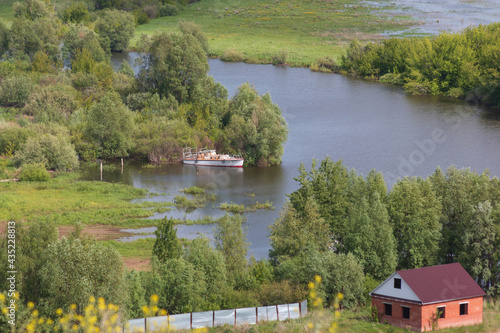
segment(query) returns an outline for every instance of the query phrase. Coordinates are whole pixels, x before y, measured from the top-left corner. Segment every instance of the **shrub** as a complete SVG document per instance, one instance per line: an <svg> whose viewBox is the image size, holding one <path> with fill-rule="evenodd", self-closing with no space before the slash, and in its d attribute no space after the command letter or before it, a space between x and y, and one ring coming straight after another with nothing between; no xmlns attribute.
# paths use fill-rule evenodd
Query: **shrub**
<svg viewBox="0 0 500 333"><path fill-rule="evenodd" d="M19 180L22 181L33 181L44 182L49 180L50 176L45 167L42 163L32 163L28 164L25 164L23 167L19 176Z"/></svg>
<svg viewBox="0 0 500 333"><path fill-rule="evenodd" d="M328 56L317 59L316 63L311 66L311 69L315 71L326 72L337 72L340 68L334 59Z"/></svg>
<svg viewBox="0 0 500 333"><path fill-rule="evenodd" d="M96 22L96 29L101 37L109 38L111 51L123 51L127 49L129 41L133 36L135 31L134 26L134 17L132 14L122 11L114 10L104 12L103 16Z"/></svg>
<svg viewBox="0 0 500 333"><path fill-rule="evenodd" d="M34 88L32 80L28 77L23 75L8 77L1 82L0 89L0 104L7 106L24 106L28 100Z"/></svg>
<svg viewBox="0 0 500 333"><path fill-rule="evenodd" d="M272 56L272 60L271 61L273 65L279 65L284 64L287 62L289 53L287 50L280 50L276 55Z"/></svg>
<svg viewBox="0 0 500 333"><path fill-rule="evenodd" d="M223 61L238 62L242 62L246 59L243 53L240 52L232 48L227 48L221 56L220 59Z"/></svg>
<svg viewBox="0 0 500 333"><path fill-rule="evenodd" d="M64 123L68 121L70 116L78 106L78 104L75 99L76 93L75 89L71 86L61 85L59 84L55 86L40 87L32 93L27 104L24 109L25 113L33 115L38 122L60 122Z"/></svg>
<svg viewBox="0 0 500 333"><path fill-rule="evenodd" d="M29 136L33 134L33 132L25 128L11 127L0 131L0 154L13 153L19 149L21 145L25 143Z"/></svg>
<svg viewBox="0 0 500 333"><path fill-rule="evenodd" d="M143 11L139 10L135 10L133 13L134 18L135 22L135 25L141 25L146 24L148 23L150 19L147 14Z"/></svg>
<svg viewBox="0 0 500 333"><path fill-rule="evenodd" d="M173 5L167 4L164 5L159 7L159 15L160 17L169 16L175 16L179 14L179 11L177 7Z"/></svg>

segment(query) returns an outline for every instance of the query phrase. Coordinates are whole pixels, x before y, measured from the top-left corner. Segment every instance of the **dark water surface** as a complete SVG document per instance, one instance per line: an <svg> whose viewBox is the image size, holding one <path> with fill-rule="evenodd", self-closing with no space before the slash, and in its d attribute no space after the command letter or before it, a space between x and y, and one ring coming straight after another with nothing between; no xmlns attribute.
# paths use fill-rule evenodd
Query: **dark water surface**
<svg viewBox="0 0 500 333"><path fill-rule="evenodd" d="M240 63L226 63L216 60L210 60L210 74L227 88L232 96L243 82L251 82L261 94L269 92L274 102L280 107L289 127L289 138L286 144L282 165L268 168L247 167L242 169L234 169L171 165L154 168L141 168L141 164L126 164L123 175L119 172L105 172L104 179L110 181L119 181L154 192L165 193L150 200L172 201L179 189L195 186L206 188L217 195L216 201L191 213L173 210L165 215L179 218L196 219L206 215L221 216L225 213L214 207L223 202L234 202L239 204L272 201L275 207L275 211L261 211L245 214L251 253L258 258L267 256L269 248L268 227L278 217L287 195L298 188L293 178L298 175L297 169L302 161L309 168L313 158L321 160L328 156L335 160L342 159L348 168L352 168L365 175L373 168L383 173L390 188L400 176L429 176L438 166L446 168L453 164L460 168L467 167L481 172L489 168L493 176L500 176L500 112L450 99L426 96L408 96L398 87L331 74L316 73L304 68L295 68L267 65L252 65ZM193 237L198 232L211 235L212 226L179 226L178 235L182 237Z"/></svg>

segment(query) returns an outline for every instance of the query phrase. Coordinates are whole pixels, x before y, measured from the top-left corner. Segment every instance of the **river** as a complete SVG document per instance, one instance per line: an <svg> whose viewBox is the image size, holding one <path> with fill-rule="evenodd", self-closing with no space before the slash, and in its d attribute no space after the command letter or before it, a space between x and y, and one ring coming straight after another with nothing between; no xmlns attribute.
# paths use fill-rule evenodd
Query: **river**
<svg viewBox="0 0 500 333"><path fill-rule="evenodd" d="M162 194L149 200L172 201L182 188L200 186L217 195L215 202L189 213L175 210L166 214L157 214L154 218L166 216L194 219L208 215L219 217L225 213L216 208L222 201L248 205L257 202L273 201L275 209L271 211L258 211L245 214L248 239L251 243L250 252L257 258L267 257L269 247L268 228L279 215L288 194L299 188L294 179L301 161L310 169L312 160L330 157L334 160L342 159L345 165L365 175L372 169L383 172L389 188L402 176L428 176L439 167L445 169L453 164L460 168L468 167L482 173L488 167L493 176L500 176L500 112L442 97L406 95L399 87L337 75L313 72L308 69L268 65L255 65L209 60L210 74L227 88L231 97L244 82L252 83L261 94L269 92L274 103L279 105L289 128L289 137L286 143L282 165L268 168L246 167L242 169L208 168L178 165L168 165L155 168L141 168L140 164L127 163L123 175L119 172L105 172L104 180L122 182ZM191 238L200 233L211 236L213 225L178 226L178 236ZM135 54L121 54L132 59ZM140 230L149 233L153 229Z"/></svg>

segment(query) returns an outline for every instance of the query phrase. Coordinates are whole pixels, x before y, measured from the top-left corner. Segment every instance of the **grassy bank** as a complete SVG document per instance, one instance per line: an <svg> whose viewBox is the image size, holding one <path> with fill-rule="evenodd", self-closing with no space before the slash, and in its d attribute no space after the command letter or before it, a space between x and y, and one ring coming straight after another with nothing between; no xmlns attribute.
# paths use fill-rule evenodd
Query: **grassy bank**
<svg viewBox="0 0 500 333"><path fill-rule="evenodd" d="M250 62L259 63L269 63L281 50L288 53L288 63L294 66L308 66L319 58L327 55L338 59L343 52L345 46L352 40L371 41L383 38L382 33L400 30L413 24L409 17L397 17L388 13L393 7L393 2L382 0L371 3L351 0L329 1L285 0L266 1L248 0L203 0L187 6L178 16L155 19L144 25L138 26L133 44L142 33L152 34L156 31L174 31L181 20L192 21L200 25L208 37L212 56L222 56L228 49Z"/></svg>
<svg viewBox="0 0 500 333"><path fill-rule="evenodd" d="M14 16L13 3L17 0L4 0L0 1L0 21L8 26L10 26L10 25L14 18Z"/></svg>
<svg viewBox="0 0 500 333"><path fill-rule="evenodd" d="M133 227L154 225L156 220L145 220L144 218L152 216L156 212L165 212L172 203L160 202L131 202L132 200L146 198L149 192L126 185L102 182L78 181L79 173L70 173L60 175L45 183L6 182L0 184L0 221L23 221L30 222L38 220L50 221L58 225L74 225L78 222L88 225L98 224Z"/></svg>

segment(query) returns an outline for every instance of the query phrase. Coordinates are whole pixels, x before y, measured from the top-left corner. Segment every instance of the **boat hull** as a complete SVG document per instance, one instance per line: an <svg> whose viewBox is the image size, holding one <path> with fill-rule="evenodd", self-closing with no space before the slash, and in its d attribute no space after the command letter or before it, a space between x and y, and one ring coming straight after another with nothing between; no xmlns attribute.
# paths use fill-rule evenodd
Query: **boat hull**
<svg viewBox="0 0 500 333"><path fill-rule="evenodd" d="M201 160L189 159L185 159L184 158L183 163L189 165L203 166L218 167L243 167L244 160L242 159L236 159L214 160Z"/></svg>

